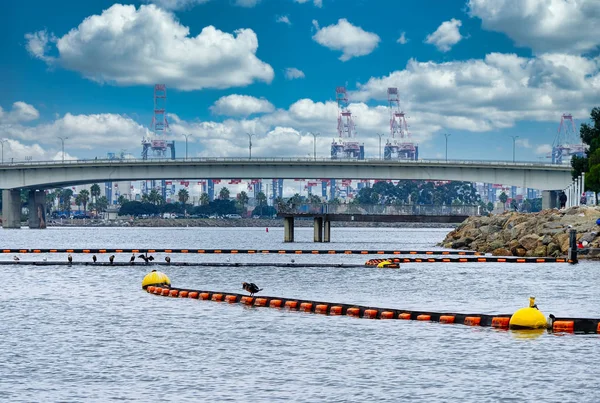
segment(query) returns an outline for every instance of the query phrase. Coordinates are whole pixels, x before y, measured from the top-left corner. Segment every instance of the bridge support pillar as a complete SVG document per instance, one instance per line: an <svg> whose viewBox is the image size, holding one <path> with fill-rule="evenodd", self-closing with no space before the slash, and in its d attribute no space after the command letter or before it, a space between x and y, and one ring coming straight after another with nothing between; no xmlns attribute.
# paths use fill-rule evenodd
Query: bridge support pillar
<svg viewBox="0 0 600 403"><path fill-rule="evenodd" d="M4 189L2 192L2 227L6 229L11 229L21 228L21 206L20 189Z"/></svg>
<svg viewBox="0 0 600 403"><path fill-rule="evenodd" d="M294 242L294 218L293 216L291 217L284 217L284 242Z"/></svg>
<svg viewBox="0 0 600 403"><path fill-rule="evenodd" d="M330 242L330 233L331 225L329 220L325 219L324 222L324 228L323 226L324 231L323 238L323 242Z"/></svg>
<svg viewBox="0 0 600 403"><path fill-rule="evenodd" d="M46 229L46 219L45 215L46 201L46 196L44 191L36 190L30 190L28 197L28 207L29 211L28 220L28 224L30 229Z"/></svg>
<svg viewBox="0 0 600 403"><path fill-rule="evenodd" d="M542 191L542 209L547 209L558 208L559 206L558 201L558 197L559 191L553 190L546 190Z"/></svg>
<svg viewBox="0 0 600 403"><path fill-rule="evenodd" d="M323 218L321 217L314 217L314 242L323 242Z"/></svg>

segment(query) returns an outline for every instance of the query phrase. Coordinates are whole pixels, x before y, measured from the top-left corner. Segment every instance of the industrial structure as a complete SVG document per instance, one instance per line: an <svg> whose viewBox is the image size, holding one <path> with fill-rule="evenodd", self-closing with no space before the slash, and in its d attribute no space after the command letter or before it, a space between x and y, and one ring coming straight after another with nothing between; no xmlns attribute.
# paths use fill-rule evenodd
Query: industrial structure
<svg viewBox="0 0 600 403"><path fill-rule="evenodd" d="M552 159L552 164L570 164L572 156L584 156L585 151L585 147L577 134L574 121L571 114L562 114L560 123L557 134L552 147L552 152L548 157Z"/></svg>
<svg viewBox="0 0 600 403"><path fill-rule="evenodd" d="M388 105L390 113L390 137L385 144L384 153L384 159L389 160L393 159L414 160L418 160L418 146L414 144L410 141L410 134L406 120L405 113L401 110L400 105L399 93L397 88L388 88Z"/></svg>
<svg viewBox="0 0 600 403"><path fill-rule="evenodd" d="M331 159L353 159L364 160L364 144L361 144L356 140L357 136L356 127L352 116L352 112L349 109L349 103L346 88L342 86L336 88L336 99L339 111L337 128L338 138L333 140L331 147Z"/></svg>
<svg viewBox="0 0 600 403"><path fill-rule="evenodd" d="M152 120L150 128L150 137L144 137L141 142L142 146L142 159L155 158L167 158L176 159L175 144L174 140L168 141L166 137L169 127L167 117L166 108L167 92L165 84L155 84L154 89L154 107ZM148 194L151 189L158 189L154 180L149 183L143 183L143 192ZM164 200L167 200L166 184L163 179L160 188L161 194ZM166 152L170 149L170 153Z"/></svg>

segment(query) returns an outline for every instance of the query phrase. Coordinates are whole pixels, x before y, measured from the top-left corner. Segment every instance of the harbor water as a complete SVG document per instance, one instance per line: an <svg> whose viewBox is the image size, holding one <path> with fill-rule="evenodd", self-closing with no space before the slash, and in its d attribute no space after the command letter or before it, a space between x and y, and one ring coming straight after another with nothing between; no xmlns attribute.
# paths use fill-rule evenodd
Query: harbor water
<svg viewBox="0 0 600 403"><path fill-rule="evenodd" d="M141 279L154 268L166 272L174 286L228 292L242 292L241 282L254 282L264 289L260 294L391 308L469 313L507 314L527 305L532 295L545 316L600 317L599 264L583 261L579 264L431 263L402 264L401 269L301 267L275 267L273 263L364 263L371 255L220 255L170 254L173 262L264 262L260 267L161 266L157 268L139 261L131 267L81 266L76 262L92 260L90 254L73 254L73 265L29 266L28 260L66 261L66 254L21 254L19 264L0 266L3 288L0 298L0 401L21 402L159 401L348 402L361 401L484 402L509 401L596 402L600 373L597 358L600 348L600 336L516 332L458 325L396 320L373 320L311 314L206 301L157 297L141 290ZM45 230L0 230L1 248L190 248L289 249L291 245L283 243L283 228L187 228L49 228ZM435 249L450 229L333 228L331 244L312 243L312 228L297 228L294 249ZM119 254L115 261L129 261L130 254ZM164 261L165 254L155 254L156 261ZM0 255L1 260L13 260L13 255ZM108 261L108 254L101 254L98 261Z"/></svg>

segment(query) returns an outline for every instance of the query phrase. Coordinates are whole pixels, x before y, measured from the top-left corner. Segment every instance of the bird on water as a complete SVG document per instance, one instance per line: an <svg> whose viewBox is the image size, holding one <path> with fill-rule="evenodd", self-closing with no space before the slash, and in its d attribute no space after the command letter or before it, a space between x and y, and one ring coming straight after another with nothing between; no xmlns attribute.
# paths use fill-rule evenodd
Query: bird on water
<svg viewBox="0 0 600 403"><path fill-rule="evenodd" d="M15 256L14 255L13 260L17 262L20 261L19 257Z"/></svg>
<svg viewBox="0 0 600 403"><path fill-rule="evenodd" d="M135 254L132 254L131 258L130 259L130 264L132 264L133 266L136 256L135 258Z"/></svg>
<svg viewBox="0 0 600 403"><path fill-rule="evenodd" d="M113 255L112 254L109 258L110 264L113 264L114 262L115 256Z"/></svg>
<svg viewBox="0 0 600 403"><path fill-rule="evenodd" d="M92 258L93 262L96 263L97 259L96 255L93 255Z"/></svg>
<svg viewBox="0 0 600 403"><path fill-rule="evenodd" d="M71 264L73 260L72 256L70 255L72 254L69 254L67 259L68 259L69 264Z"/></svg>
<svg viewBox="0 0 600 403"><path fill-rule="evenodd" d="M165 260L169 265L171 261L171 259L168 255L167 257L166 255Z"/></svg>
<svg viewBox="0 0 600 403"><path fill-rule="evenodd" d="M259 292L263 290L263 289L258 287L255 283L249 283L243 282L242 285L244 290L250 293L250 296L253 296L254 294Z"/></svg>

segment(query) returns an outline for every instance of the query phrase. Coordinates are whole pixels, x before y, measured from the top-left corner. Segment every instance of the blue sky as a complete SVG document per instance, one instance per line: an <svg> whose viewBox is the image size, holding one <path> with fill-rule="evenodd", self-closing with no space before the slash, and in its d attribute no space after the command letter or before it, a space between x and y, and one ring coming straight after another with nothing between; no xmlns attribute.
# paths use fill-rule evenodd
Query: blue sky
<svg viewBox="0 0 600 403"><path fill-rule="evenodd" d="M512 160L512 136L519 136L516 155L519 160L542 161L554 139L563 112L572 113L577 124L586 120L592 107L600 105L600 81L598 51L600 40L600 2L589 0L389 0L157 0L119 4L107 1L12 2L0 30L4 55L0 71L6 82L0 94L0 137L9 139L9 154L17 159L29 156L36 160L60 158L59 136L68 136L66 147L68 157L87 158L125 150L138 158L141 138L147 136L152 116L154 83L168 84L169 138L178 141L179 156L183 151L183 133L192 133L188 154L202 156L247 156L247 132L256 133L252 151L255 156L304 156L312 152L312 131L319 131L318 154L327 157L331 140L336 134L335 87L346 85L358 129L357 140L365 144L367 156L378 157L378 133L390 133L386 88L399 87L402 107L408 118L412 141L419 144L421 158L444 158L444 133L449 133L449 158L461 159ZM296 77L286 77L287 68L297 72Z"/></svg>

